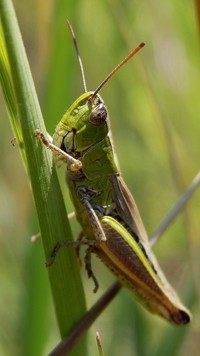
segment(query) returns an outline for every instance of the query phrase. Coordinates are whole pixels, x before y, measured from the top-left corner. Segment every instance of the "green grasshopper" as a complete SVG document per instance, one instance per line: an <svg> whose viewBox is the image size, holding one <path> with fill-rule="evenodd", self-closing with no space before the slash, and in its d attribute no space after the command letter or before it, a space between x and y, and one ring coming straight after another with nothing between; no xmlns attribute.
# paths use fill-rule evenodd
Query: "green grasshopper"
<svg viewBox="0 0 200 356"><path fill-rule="evenodd" d="M82 227L82 231L79 240L73 242L61 241L52 252L51 260L47 265L52 263L60 247L71 244L78 246L83 244L87 245L85 260L85 266L89 276L93 279L95 286L94 292L98 289L98 283L91 267L91 253L96 254L117 277L120 282L131 290L144 306L152 312L161 316L176 325L185 324L190 321L190 313L182 304L163 274L151 250L143 223L135 201L125 184L120 173L112 143L109 118L107 109L98 92L116 71L144 46L143 42L124 59L104 80L95 91L87 92L83 69L74 33L72 27L68 24L73 38L82 74L82 78L85 92L68 109L57 126L53 138L53 143L47 141L41 131L36 130L36 135L40 137L43 143L54 152L56 159L67 163L66 178L72 201L74 205L77 219Z"/></svg>

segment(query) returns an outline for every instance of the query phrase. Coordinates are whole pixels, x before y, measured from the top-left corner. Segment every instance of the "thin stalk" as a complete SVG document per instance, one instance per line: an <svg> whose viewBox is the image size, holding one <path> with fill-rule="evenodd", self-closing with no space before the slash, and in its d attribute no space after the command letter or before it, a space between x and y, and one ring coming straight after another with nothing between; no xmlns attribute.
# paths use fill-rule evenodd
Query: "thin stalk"
<svg viewBox="0 0 200 356"><path fill-rule="evenodd" d="M196 176L194 178L190 186L177 202L165 218L159 225L155 230L150 237L150 242L151 246L158 242L158 241L162 235L169 226L181 211L189 200L191 199L194 193L200 185L200 172L198 172Z"/></svg>
<svg viewBox="0 0 200 356"><path fill-rule="evenodd" d="M59 240L72 239L62 195L53 163L51 153L45 149L39 140L35 137L34 132L39 127L45 134L45 128L29 67L19 28L13 6L11 0L0 0L0 9L2 25L11 73L13 86L15 94L17 111L22 131L23 140L27 161L27 168L37 209L46 260L48 260L52 250ZM73 248L60 253L59 257L52 267L47 270L48 272L61 336L67 335L74 325L76 325L86 311L85 300L74 249ZM85 345L84 341L73 350L73 355L86 355Z"/></svg>

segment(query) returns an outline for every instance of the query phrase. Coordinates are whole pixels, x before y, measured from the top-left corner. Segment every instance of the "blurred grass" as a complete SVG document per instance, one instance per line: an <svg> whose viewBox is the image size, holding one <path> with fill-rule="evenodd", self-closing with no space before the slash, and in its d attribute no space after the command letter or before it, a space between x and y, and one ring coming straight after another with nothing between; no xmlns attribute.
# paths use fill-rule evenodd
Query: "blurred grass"
<svg viewBox="0 0 200 356"><path fill-rule="evenodd" d="M135 197L141 211L148 232L151 233L189 184L199 168L200 103L199 98L199 36L195 8L190 1L161 3L157 0L151 3L110 0L94 2L90 0L71 3L70 7L63 8L63 2L52 1L15 0L15 2L23 36L44 115L48 131L52 133L61 116L73 100L82 93L80 74L71 39L66 27L66 17L72 22L79 45L85 70L88 89L94 89L111 69L135 46L142 41L146 41L146 47L113 78L102 91L102 95L109 109L115 146L124 178ZM199 237L200 233L199 214L200 193L198 191L185 210L168 230L156 249L156 253L168 277L188 306L192 306L193 318L192 324L178 330L146 312L135 303L131 295L124 289L95 324L100 333L105 355L163 355L164 350L169 350L170 355L198 354L199 347L200 311L196 290L199 278ZM39 230L36 222L32 217L35 213L25 174L19 159L17 148L10 145L10 140L13 136L5 118L5 113L2 108L0 149L1 169L0 173L1 205L0 211L1 275L0 317L3 328L0 333L0 353L10 355L17 350L18 354L22 353L19 342L23 327L24 314L28 312L23 301L31 303L31 297L36 298L33 294L27 292L27 281L32 281L36 272L26 266L33 249L28 238ZM55 320L47 304L46 317L46 343L45 350L50 350L57 341ZM105 267L97 261L95 265L96 274L100 275L101 291L105 290L112 277ZM89 304L98 297L92 295L91 281L85 280ZM60 169L60 177L67 205L72 209L67 197L63 173ZM41 267L39 274L43 271L43 257L38 252L35 257ZM46 299L49 292L47 285L39 297ZM6 310L7 300L12 307ZM74 231L77 232L77 225L73 223ZM67 71L69 64L71 69ZM32 318L30 324L34 323Z"/></svg>

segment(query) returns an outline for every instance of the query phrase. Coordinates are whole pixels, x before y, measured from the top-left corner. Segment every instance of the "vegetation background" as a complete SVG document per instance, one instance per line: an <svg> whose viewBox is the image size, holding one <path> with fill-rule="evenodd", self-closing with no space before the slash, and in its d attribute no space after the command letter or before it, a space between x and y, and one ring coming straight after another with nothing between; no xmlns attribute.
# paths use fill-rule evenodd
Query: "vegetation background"
<svg viewBox="0 0 200 356"><path fill-rule="evenodd" d="M48 131L52 134L56 125L67 108L83 92L80 74L71 37L66 25L66 18L70 19L75 31L84 66L88 89L93 90L119 61L123 58L138 44L143 41L147 44L143 50L112 78L101 93L109 110L115 147L123 177L136 199L147 230L150 235L191 182L199 169L200 135L199 112L200 108L199 91L200 78L199 67L199 38L197 8L199 2L183 1L163 2L157 1L122 1L116 0L94 1L15 0L14 2L32 72ZM36 213L28 180L17 148L9 144L13 137L1 97L0 169L0 244L1 248L0 269L0 355L45 355L60 341L50 292L41 243L30 244L30 237L39 231ZM127 290L123 290L95 323L95 329L100 332L105 355L182 355L197 355L200 347L199 271L200 235L199 203L200 193L198 190L185 209L167 231L156 247L155 252L167 276L194 315L190 325L177 328L143 310ZM101 288L97 295L92 294L92 282L87 280L86 273L82 271L88 307L104 292L114 278L99 261L94 260L94 268L99 278ZM60 169L59 174L68 210L73 211L64 181L64 170ZM74 237L78 235L79 227L73 222Z"/></svg>

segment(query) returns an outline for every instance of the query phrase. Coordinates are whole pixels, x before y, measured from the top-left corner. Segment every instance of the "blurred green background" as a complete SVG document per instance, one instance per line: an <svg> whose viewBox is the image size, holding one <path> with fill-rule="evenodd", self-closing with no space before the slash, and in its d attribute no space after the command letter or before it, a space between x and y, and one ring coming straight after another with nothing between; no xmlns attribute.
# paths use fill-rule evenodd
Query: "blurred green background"
<svg viewBox="0 0 200 356"><path fill-rule="evenodd" d="M115 147L123 177L136 199L147 230L150 235L180 196L186 189L199 169L200 135L199 112L200 108L199 91L200 78L199 65L200 54L199 49L198 19L195 3L188 1L161 2L157 0L151 1L91 1L15 0L14 2L33 76L48 131L52 134L56 125L67 108L83 92L80 74L71 37L66 25L66 18L70 19L75 31L84 66L88 89L93 91L115 65L143 40L147 44L142 51L115 75L101 92L109 110ZM59 341L59 337L48 282L41 242L31 244L30 239L39 229L30 186L17 148L9 144L13 136L1 96L0 158L1 162L0 179L0 246L1 250L0 267L0 355L46 355ZM168 229L155 249L159 261L171 282L193 314L192 323L188 326L177 328L143 310L128 291L123 290L95 323L95 329L100 332L105 355L189 355L198 355L200 344L199 273L200 237L200 193L198 190L185 209ZM82 273L89 307L104 292L114 278L109 271L94 257L94 268L98 276L101 288L97 295L92 294L93 285L87 278L84 269ZM60 169L59 174L69 212L73 210L64 181L64 170ZM79 227L73 222L74 237L78 235Z"/></svg>

